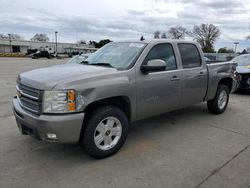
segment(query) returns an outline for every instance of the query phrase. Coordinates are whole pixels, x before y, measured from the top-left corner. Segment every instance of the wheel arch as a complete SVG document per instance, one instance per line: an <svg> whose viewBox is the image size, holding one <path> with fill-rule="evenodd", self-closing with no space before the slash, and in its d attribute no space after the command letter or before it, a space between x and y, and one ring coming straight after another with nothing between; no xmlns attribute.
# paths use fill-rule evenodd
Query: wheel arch
<svg viewBox="0 0 250 188"><path fill-rule="evenodd" d="M218 86L221 84L222 85L226 85L228 88L230 93L232 91L233 85L233 79L229 77L227 77L222 79L221 79L218 84L217 88L218 90Z"/></svg>
<svg viewBox="0 0 250 188"><path fill-rule="evenodd" d="M130 97L124 96L114 96L116 97L111 97L98 100L91 103L87 105L84 109L84 113L86 114L86 119L91 113L91 112L98 108L103 106L107 106L110 105L115 106L121 109L126 115L129 121L130 122L132 118L132 115L131 102L129 98Z"/></svg>

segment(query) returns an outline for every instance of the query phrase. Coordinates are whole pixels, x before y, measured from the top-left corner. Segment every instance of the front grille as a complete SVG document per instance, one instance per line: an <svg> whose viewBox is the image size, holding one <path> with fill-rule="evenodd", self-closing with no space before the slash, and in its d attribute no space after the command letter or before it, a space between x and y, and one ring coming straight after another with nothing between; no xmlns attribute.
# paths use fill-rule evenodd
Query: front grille
<svg viewBox="0 0 250 188"><path fill-rule="evenodd" d="M32 88L28 86L24 85L20 83L18 83L16 87L17 89L17 96L20 104L22 108L28 111L33 113L38 114L41 112L42 106L42 91L37 89Z"/></svg>
<svg viewBox="0 0 250 188"><path fill-rule="evenodd" d="M17 85L20 90L24 93L29 95L33 97L36 97L38 100L40 95L40 90L35 89L24 85L19 83L18 85Z"/></svg>

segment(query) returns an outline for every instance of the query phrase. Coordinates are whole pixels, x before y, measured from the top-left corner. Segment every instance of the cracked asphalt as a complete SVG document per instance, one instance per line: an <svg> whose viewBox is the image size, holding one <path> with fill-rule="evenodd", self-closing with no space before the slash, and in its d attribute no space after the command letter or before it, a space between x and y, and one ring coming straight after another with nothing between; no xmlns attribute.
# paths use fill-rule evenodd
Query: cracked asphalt
<svg viewBox="0 0 250 188"><path fill-rule="evenodd" d="M200 104L135 123L131 125L127 141L124 146L115 156L102 160L96 160L88 157L78 145L62 145L42 142L19 134L12 112L12 98L15 94L15 81L18 73L24 71L56 64L64 63L67 59L57 60L49 60L45 59L33 60L26 58L0 58L0 187L70 187L74 188L97 187L151 187L160 188L164 187L177 188L227 188L250 187L250 93L239 93L231 95L229 106L226 112L221 115L213 115L208 113L205 103Z"/></svg>

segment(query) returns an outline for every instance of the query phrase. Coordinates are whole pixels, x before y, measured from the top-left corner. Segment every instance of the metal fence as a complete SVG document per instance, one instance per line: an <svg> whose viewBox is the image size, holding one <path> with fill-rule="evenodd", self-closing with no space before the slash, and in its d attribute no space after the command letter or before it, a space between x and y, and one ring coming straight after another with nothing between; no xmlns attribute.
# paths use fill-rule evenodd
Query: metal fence
<svg viewBox="0 0 250 188"><path fill-rule="evenodd" d="M235 57L239 55L238 54L232 53L204 53L204 56L210 59L210 60L219 61L229 61Z"/></svg>

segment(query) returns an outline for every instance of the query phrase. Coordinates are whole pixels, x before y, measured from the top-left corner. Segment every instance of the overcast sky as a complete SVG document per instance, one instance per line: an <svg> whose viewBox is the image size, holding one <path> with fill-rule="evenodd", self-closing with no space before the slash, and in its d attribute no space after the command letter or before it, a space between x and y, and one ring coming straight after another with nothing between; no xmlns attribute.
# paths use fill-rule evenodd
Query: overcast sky
<svg viewBox="0 0 250 188"><path fill-rule="evenodd" d="M250 0L154 0L69 0L71 1L57 0L0 0L0 33L16 33L22 35L25 39L29 39L36 33L47 33L51 41L54 41L54 31L58 31L58 40L61 42L74 42L81 39L88 40L98 40L106 38L113 40L117 40L135 38L139 38L142 34L147 38L152 38L155 30L166 31L172 26L181 25L190 29L195 25L203 23L212 23L219 27L222 33L219 40L216 43L216 48L225 46L232 47L234 41L240 42L240 49L250 46L250 41L245 40L246 36L250 34Z"/></svg>

